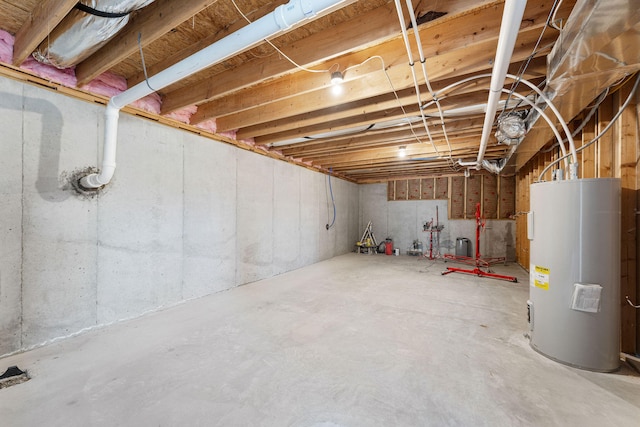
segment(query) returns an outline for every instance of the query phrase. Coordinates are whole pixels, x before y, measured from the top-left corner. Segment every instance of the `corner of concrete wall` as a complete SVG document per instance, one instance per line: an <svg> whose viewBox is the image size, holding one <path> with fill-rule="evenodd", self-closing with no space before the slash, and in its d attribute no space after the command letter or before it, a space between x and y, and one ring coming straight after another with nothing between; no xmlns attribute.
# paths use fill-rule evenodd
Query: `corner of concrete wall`
<svg viewBox="0 0 640 427"><path fill-rule="evenodd" d="M429 233L424 231L424 224L432 220L437 221L444 227L439 236L440 254L454 254L457 238L466 238L470 240L472 247L471 255L475 254L476 220L448 220L448 204L446 200L387 201L387 184L366 184L359 186L359 227L361 236L370 220L374 233L379 243L389 236L394 242L394 247L399 249L403 253L412 248L414 240L421 242L424 251L428 250L431 237ZM486 226L481 235L481 254L493 257L506 257L507 261L513 261L515 257L515 223L511 220L486 220Z"/></svg>
<svg viewBox="0 0 640 427"><path fill-rule="evenodd" d="M21 292L22 278L22 186L23 164L22 160L23 140L22 126L15 126L16 123L22 123L23 98L23 87L11 83L7 80L0 79L0 127L3 131L2 143L0 143L0 200L2 200L2 215L0 215L0 238L2 242L0 246L0 355L22 346L21 318L22 314L22 297Z"/></svg>

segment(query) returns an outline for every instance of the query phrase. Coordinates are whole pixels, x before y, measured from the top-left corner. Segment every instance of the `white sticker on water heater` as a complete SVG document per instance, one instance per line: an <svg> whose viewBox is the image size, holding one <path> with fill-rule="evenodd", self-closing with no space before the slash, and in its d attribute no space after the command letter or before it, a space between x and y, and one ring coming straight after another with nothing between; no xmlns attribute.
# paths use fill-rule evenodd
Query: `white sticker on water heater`
<svg viewBox="0 0 640 427"><path fill-rule="evenodd" d="M595 313L600 311L600 301L602 286L595 284L574 284L574 290L572 298L571 308L574 310L586 312Z"/></svg>
<svg viewBox="0 0 640 427"><path fill-rule="evenodd" d="M550 270L549 268L533 265L532 264L530 271L530 286L538 288L545 290L549 290L549 286Z"/></svg>

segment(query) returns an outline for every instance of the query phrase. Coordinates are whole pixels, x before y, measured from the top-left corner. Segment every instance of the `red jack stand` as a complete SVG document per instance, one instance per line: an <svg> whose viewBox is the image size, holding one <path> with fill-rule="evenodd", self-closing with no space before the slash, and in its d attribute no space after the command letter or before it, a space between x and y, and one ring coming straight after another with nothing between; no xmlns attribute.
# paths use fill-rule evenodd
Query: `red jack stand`
<svg viewBox="0 0 640 427"><path fill-rule="evenodd" d="M475 258L464 256L445 254L444 256L445 260L451 260L476 267L472 269L466 269L454 267L449 267L441 274L459 273L475 275L481 277L486 277L513 282L517 282L517 278L513 276L509 276L492 273L489 271L489 267L494 264L505 261L505 257L482 258L480 252L480 233L485 224L481 216L480 203L477 203L475 215L476 219L476 249ZM482 271L483 267L487 271Z"/></svg>

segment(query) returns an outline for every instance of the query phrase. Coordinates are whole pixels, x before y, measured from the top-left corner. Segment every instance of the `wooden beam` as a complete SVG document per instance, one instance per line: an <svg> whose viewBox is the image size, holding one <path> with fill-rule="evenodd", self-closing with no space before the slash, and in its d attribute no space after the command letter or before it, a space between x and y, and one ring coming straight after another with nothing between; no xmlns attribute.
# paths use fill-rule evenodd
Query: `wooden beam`
<svg viewBox="0 0 640 427"><path fill-rule="evenodd" d="M218 0L194 0L186 2L178 0L158 0L142 9L137 13L133 14L125 28L97 52L76 66L76 75L79 88L123 60L138 51L138 34L142 35L141 40L143 47L160 38L166 33L202 10L214 4Z"/></svg>
<svg viewBox="0 0 640 427"><path fill-rule="evenodd" d="M488 40L497 40L501 14L496 13L498 1L487 7L481 8L456 19L442 22L438 20L431 26L422 26L420 32L423 39L439 41L425 46L425 54L428 58L428 69L443 67L456 68L459 75L462 70L460 63L464 63L464 57L453 57L448 54L449 62L436 59L441 55ZM297 72L297 76L271 81L263 86L252 87L250 91L245 90L200 106L193 120L197 122L253 108L296 95L328 87L329 81L327 75L314 75ZM354 66L370 58L378 56L383 57L389 69L406 63L406 55L402 39L395 38L372 48L339 58L343 65ZM370 86L386 87L389 91L387 78L383 76L375 80L368 78L367 84L347 89L352 93L363 93L363 97L374 95L367 90ZM536 30L536 38L540 27L544 24L546 17L543 11L536 10L535 13L530 12L523 30L530 31ZM370 64L368 68L362 67L351 69L345 75L347 80L366 77L367 73L376 70ZM494 45L484 51L490 54L485 58L486 66L482 69L488 69L496 47ZM411 86L412 82L400 84L397 76L391 76L397 89ZM479 46L478 51L483 51L483 47ZM372 64L378 66L378 71L382 64ZM495 28L490 25L495 23Z"/></svg>
<svg viewBox="0 0 640 427"><path fill-rule="evenodd" d="M367 74L365 78L356 79L343 83L343 92L338 99L326 86L321 86L321 90L281 100L222 117L217 118L217 125L220 130L234 130L264 122L271 121L298 114L324 108L335 107L337 102L347 103L384 94L389 92L389 78L393 82L396 90L405 89L414 85L408 64L387 65L386 71L380 70ZM489 40L470 47L463 48L436 56L427 61L427 66L430 71L430 78L434 81L455 76L461 74L466 74L485 70L494 56L496 40ZM537 32L526 31L521 37L522 44L515 49L512 57L517 61L523 60L529 56L538 36ZM421 77L419 82L424 83ZM542 42L548 42L552 39L546 40Z"/></svg>
<svg viewBox="0 0 640 427"><path fill-rule="evenodd" d="M598 178L607 178L614 177L615 172L613 168L614 160L614 154L615 144L613 132L609 131L600 138L598 142ZM613 97L608 96L601 104L598 110L598 133L601 133L605 127L609 124L615 114L614 112Z"/></svg>
<svg viewBox="0 0 640 427"><path fill-rule="evenodd" d="M397 91L398 100L393 94L384 94L376 97L343 104L338 108L333 107L301 114L269 122L262 123L240 129L238 133L238 138L247 138L254 137L257 143L264 144L326 132L331 129L355 127L372 123L375 120L387 120L404 117L404 113L398 109L399 103L405 106L405 112L409 113L418 112L414 88ZM475 103L486 103L489 78L472 81L468 86L462 86L451 92L449 97L443 98L442 105L444 109L454 108L458 105L467 105ZM528 79L535 83L540 80L534 76L539 67L547 68L545 58L536 58L531 63L531 73L525 73ZM479 73L474 73L442 80L432 83L435 91L461 79L469 77ZM516 62L511 68L515 74L522 64ZM473 94L479 90L481 95L467 98L460 96ZM437 112L435 106L425 111ZM393 115L390 111L398 111L397 115ZM484 74L490 70L483 70L479 72Z"/></svg>
<svg viewBox="0 0 640 427"><path fill-rule="evenodd" d="M431 77L435 79L444 69L455 70L454 76L464 72L464 62L481 52L485 55L482 69L489 69L494 53L500 25L500 14L495 12L501 7L501 2L495 2L489 7L484 7L455 20L442 21L436 20L432 26L421 26L420 31L422 39L439 41L425 46L428 70L437 70ZM371 97L390 90L387 77L381 72L382 63L378 61L360 66L355 66L370 58L379 57L384 58L385 65L396 90L411 87L413 83L407 70L406 53L402 39L395 38L371 48L339 58L343 66L352 67L345 75L344 93L341 97L342 102L349 102L358 93L362 98ZM210 95L214 101L199 106L199 111L191 118L196 122L253 109L281 100L330 87L328 75L324 74L299 72L289 78L272 80L259 87L255 87L222 97ZM541 26L545 24L546 16L545 11L536 10L529 11L522 31L531 34L537 39ZM349 84L350 80L367 78L365 83ZM243 70L232 70L236 80ZM210 84L220 85L218 75ZM326 102L335 103L336 96ZM170 93L164 103L170 103ZM198 103L196 99L192 98L190 103ZM175 108L172 103L167 109ZM548 32L549 38L554 35ZM488 41L487 45L480 45Z"/></svg>
<svg viewBox="0 0 640 427"><path fill-rule="evenodd" d="M314 34L291 45L282 48L285 54L306 68L325 69L333 66L335 62L319 67L321 63L358 50L377 45L380 40L396 38L399 33L397 16L394 4L391 2L350 21L339 24L326 31ZM189 87L174 90L165 94L162 113L170 112L187 106L214 100L240 90L250 88L253 92L256 81L273 79L298 70L295 66L278 54L270 57L251 60L241 69L228 70ZM469 14L473 11L487 8L502 2L493 0L476 1L468 0L454 0L438 5L438 11L447 14L433 22L422 24L420 29L433 25L441 25L450 20ZM206 111L206 106L205 111L201 111L193 118L195 123L220 115L213 111ZM362 61L343 57L339 57L341 69ZM327 74L323 80L328 80ZM406 20L409 15L405 12Z"/></svg>
<svg viewBox="0 0 640 427"><path fill-rule="evenodd" d="M13 65L18 66L27 58L46 37L62 20L76 4L78 0L44 0L37 3L30 15L28 20L24 22L16 34L13 49Z"/></svg>
<svg viewBox="0 0 640 427"><path fill-rule="evenodd" d="M147 75L152 76L175 64L221 39L233 33L248 24L242 17L235 22L219 31L204 38L182 50L152 65L147 65ZM287 0L275 0L254 11L246 13L247 17L253 21L258 19L274 10L274 8L287 2ZM144 70L141 71L127 79L128 85L132 86L145 80Z"/></svg>
<svg viewBox="0 0 640 427"><path fill-rule="evenodd" d="M337 25L331 29L313 34L288 46L279 47L285 54L304 67L318 69L318 63L347 53L356 49L366 48L381 39L396 36L398 29L398 20L393 3L389 3L352 20ZM257 58L244 64L243 69L233 69L219 74L212 78L203 80L186 88L176 89L165 94L162 108L164 114L188 106L212 100L248 87L250 94L256 81L275 78L297 71L297 67L280 55L272 55L265 58ZM204 117L196 120L204 121L209 117L217 117L217 113L211 113ZM328 73L322 73L324 80L329 80ZM343 64L343 69L348 65ZM273 43L278 45L277 40Z"/></svg>
<svg viewBox="0 0 640 427"><path fill-rule="evenodd" d="M336 165L361 163L365 165L370 165L378 161L385 161L390 159L404 163L413 159L420 160L424 158L439 157L429 144L412 144L407 146L407 155L406 159L398 159L398 146L392 147L377 148L364 151L343 153L339 152L322 156L310 157L302 157L302 161L312 161L315 163ZM452 141L452 153L457 157L462 157L466 155L475 156L477 152L478 143L475 139L470 141L462 137L459 141ZM494 145L488 148L488 158L497 153L502 157L506 148ZM448 152L447 146L440 141L437 145L442 159L447 158Z"/></svg>
<svg viewBox="0 0 640 427"><path fill-rule="evenodd" d="M410 129L392 130L387 129L380 132L368 132L362 135L326 140L318 140L275 148L284 154L293 156L329 153L336 151L342 152L344 150L356 151L375 147L408 144L416 143L416 136L424 140L427 139L425 128L418 127L411 131ZM468 137L477 135L477 132L482 129L482 118L461 122L447 125L447 129L448 135L452 138ZM432 137L442 141L443 133L441 129L431 133ZM459 129L459 126L464 126L464 129Z"/></svg>
<svg viewBox="0 0 640 427"><path fill-rule="evenodd" d="M581 174L582 178L595 178L597 165L596 152L597 142L584 149L580 152L582 161L581 168ZM582 145L583 145L591 141L595 136L596 122L595 117L592 117L588 123L584 127L582 131Z"/></svg>
<svg viewBox="0 0 640 427"><path fill-rule="evenodd" d="M249 131L245 127L238 132L243 138L256 136L256 142L262 145L296 138L316 135L335 130L350 129L372 125L371 124L403 119L418 119L421 112L413 97L413 105L408 98L404 110L400 109L396 100L385 100L393 96L383 95L377 98L383 101L372 99L345 105L338 109L330 109L320 110L291 118L292 123L297 123L299 127L293 128L283 120L268 122L261 126L252 127ZM445 110L464 104L464 99L471 103L475 100L479 103L486 101L486 93L456 97L452 97L441 103ZM434 132L441 128L439 117L436 117L438 108L434 107L422 110L426 114L431 116L426 118ZM414 122L414 128L423 128L422 121ZM456 121L451 118L447 121ZM260 128L262 133L258 133ZM266 133L271 131L276 133Z"/></svg>

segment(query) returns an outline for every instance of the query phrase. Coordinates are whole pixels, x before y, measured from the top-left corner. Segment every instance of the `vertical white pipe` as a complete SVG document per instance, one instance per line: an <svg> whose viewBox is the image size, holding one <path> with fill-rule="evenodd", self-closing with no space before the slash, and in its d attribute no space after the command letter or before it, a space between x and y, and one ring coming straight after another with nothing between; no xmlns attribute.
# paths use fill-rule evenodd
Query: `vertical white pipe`
<svg viewBox="0 0 640 427"><path fill-rule="evenodd" d="M493 68L487 107L476 165L477 169L481 167L483 158L485 153L495 117L501 92L503 87L513 51L526 5L526 0L506 0L502 20Z"/></svg>
<svg viewBox="0 0 640 427"><path fill-rule="evenodd" d="M400 26L407 53L409 60L409 64L412 74L418 105L420 106L422 102L420 90L414 67L415 63L405 24L405 19L400 0L395 0L395 3ZM433 140L425 115L421 113L421 119L428 138L437 156L440 155L439 151ZM417 26L415 26L414 31L418 31Z"/></svg>
<svg viewBox="0 0 640 427"><path fill-rule="evenodd" d="M304 20L312 18L323 11L346 1L347 0L292 0L285 4L278 6L274 11L177 63L144 81L111 98L107 107L105 119L106 123L102 168L99 174L92 174L84 177L79 181L82 187L88 189L95 189L107 184L113 175L115 168L115 155L116 151L118 111L125 106L152 93L226 59L259 43L263 40L273 37L289 29Z"/></svg>
<svg viewBox="0 0 640 427"><path fill-rule="evenodd" d="M89 174L80 179L80 186L85 189L93 189L98 188L109 183L115 173L116 163L117 134L119 113L120 109L112 105L111 100L106 107L105 116L105 131L103 145L103 153L102 166L99 174Z"/></svg>

